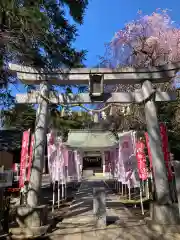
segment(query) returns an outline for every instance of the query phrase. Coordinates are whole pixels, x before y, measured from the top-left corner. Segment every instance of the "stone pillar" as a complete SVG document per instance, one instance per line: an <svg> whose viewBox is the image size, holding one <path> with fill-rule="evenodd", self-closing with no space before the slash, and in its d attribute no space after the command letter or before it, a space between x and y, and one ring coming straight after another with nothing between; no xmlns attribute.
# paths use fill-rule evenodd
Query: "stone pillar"
<svg viewBox="0 0 180 240"><path fill-rule="evenodd" d="M152 161L154 178L155 182L156 190L156 202L153 203L151 208L152 212L152 217L155 222L162 223L174 223L177 219L175 215L175 208L171 206L172 202L171 200L170 193L169 185L167 175L167 170L165 164L164 157L162 149L161 139L158 120L157 116L156 109L153 97L155 94L151 82L147 80L142 84L142 88L145 101L145 113L147 126L147 130L149 137L149 141L152 157Z"/></svg>
<svg viewBox="0 0 180 240"><path fill-rule="evenodd" d="M171 201L169 187L167 175L167 170L165 164L164 157L162 149L162 146L160 133L158 120L154 100L152 96L154 91L152 85L153 84L149 81L145 81L142 86L143 94L145 99L149 99L145 101L145 114L147 126L147 130L149 138L149 141L152 157L153 170L156 189L157 202L164 204L171 203Z"/></svg>
<svg viewBox="0 0 180 240"><path fill-rule="evenodd" d="M43 97L39 96L39 103L36 116L35 130L34 137L33 159L32 164L32 165L30 181L29 185L30 189L28 193L28 197L27 202L28 200L28 205L32 207L36 207L38 204L42 179L42 173L44 165L45 146L46 142L47 127L48 109L48 103ZM44 81L40 86L40 92L42 96L47 97L48 97L48 92L49 92L48 88L48 84Z"/></svg>
<svg viewBox="0 0 180 240"><path fill-rule="evenodd" d="M175 177L176 190L176 194L178 201L179 214L180 216L180 161L173 161L173 162Z"/></svg>
<svg viewBox="0 0 180 240"><path fill-rule="evenodd" d="M93 212L94 214L97 227L105 227L106 225L106 203L105 188L103 187L99 187L101 188L93 188Z"/></svg>
<svg viewBox="0 0 180 240"><path fill-rule="evenodd" d="M39 103L36 116L35 130L34 137L33 158L31 170L29 185L27 196L27 206L24 207L22 206L19 207L17 213L17 221L21 228L16 229L11 233L14 235L24 234L24 238L28 236L30 238L35 236L39 236L47 231L48 227L47 222L47 211L43 211L47 208L44 206L39 206L39 198L41 195L40 191L41 189L43 168L44 166L44 161L46 138L47 129L48 109L48 101L44 98L48 97L49 91L47 82L43 82L40 86L40 95L38 99Z"/></svg>

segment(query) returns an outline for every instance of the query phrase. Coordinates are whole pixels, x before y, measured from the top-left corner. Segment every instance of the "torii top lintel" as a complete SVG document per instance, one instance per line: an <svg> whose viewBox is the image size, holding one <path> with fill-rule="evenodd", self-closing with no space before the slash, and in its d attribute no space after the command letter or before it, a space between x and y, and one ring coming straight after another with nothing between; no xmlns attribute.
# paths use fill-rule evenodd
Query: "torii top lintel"
<svg viewBox="0 0 180 240"><path fill-rule="evenodd" d="M104 78L104 84L136 84L141 82L145 80L150 80L157 83L166 82L173 78L180 69L180 62L176 63L173 63L158 67L152 67L143 69L130 67L114 69L104 68L85 68L63 69L57 69L51 72L46 71L42 69L40 70L34 69L30 67L26 67L21 65L9 64L9 69L23 82L27 84L39 84L44 81L47 80L49 84L64 85L85 85L89 84L90 78L90 74L102 74Z"/></svg>

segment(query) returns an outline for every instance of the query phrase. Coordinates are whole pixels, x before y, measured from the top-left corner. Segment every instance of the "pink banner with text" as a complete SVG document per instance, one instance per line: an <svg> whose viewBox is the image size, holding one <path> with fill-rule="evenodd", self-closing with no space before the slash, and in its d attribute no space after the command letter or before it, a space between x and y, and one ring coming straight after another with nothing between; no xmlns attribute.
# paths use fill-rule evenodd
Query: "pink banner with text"
<svg viewBox="0 0 180 240"><path fill-rule="evenodd" d="M166 125L164 123L160 123L160 131L162 143L162 148L164 155L165 164L167 169L167 174L169 182L170 181L173 179L173 176L171 168L170 160L170 156L168 144L168 140L167 129Z"/></svg>
<svg viewBox="0 0 180 240"><path fill-rule="evenodd" d="M33 151L34 139L34 135L31 136L30 150L29 154L28 167L27 177L27 181L30 181L31 170L32 166L33 156Z"/></svg>
<svg viewBox="0 0 180 240"><path fill-rule="evenodd" d="M145 145L143 141L137 141L136 146L136 154L137 162L139 177L142 180L147 180L148 178L148 170L146 164L145 146Z"/></svg>
<svg viewBox="0 0 180 240"><path fill-rule="evenodd" d="M30 130L23 132L22 145L21 153L20 168L19 186L19 188L20 188L24 187L24 183L26 179L26 170L28 159L28 154L29 142L30 134Z"/></svg>

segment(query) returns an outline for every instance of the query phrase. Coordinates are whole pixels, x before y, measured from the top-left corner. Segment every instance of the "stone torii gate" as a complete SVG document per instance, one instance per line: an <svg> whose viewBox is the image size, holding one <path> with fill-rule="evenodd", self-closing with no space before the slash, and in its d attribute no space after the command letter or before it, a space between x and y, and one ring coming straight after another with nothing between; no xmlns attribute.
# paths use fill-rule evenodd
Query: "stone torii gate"
<svg viewBox="0 0 180 240"><path fill-rule="evenodd" d="M44 145L47 129L48 103L47 99L49 99L51 103L62 104L82 104L93 103L89 93L73 94L59 94L57 98L53 93L49 91L49 85L55 84L58 85L88 85L93 74L103 76L103 83L112 85L115 84L141 84L141 89L134 92L129 92L103 93L103 103L120 103L124 104L133 103L144 103L150 147L152 154L152 158L153 170L156 188L156 194L157 200L154 205L154 220L161 222L166 222L168 217L169 222L174 222L175 220L172 206L166 169L162 150L160 133L155 104L155 101L176 101L176 92L163 92L153 89L152 83L163 83L168 81L175 77L176 73L180 68L180 63L174 65L170 64L156 68L155 67L147 69L123 68L114 70L105 68L92 68L90 69L84 68L68 70L67 69L55 70L50 73L43 70L38 71L29 67L24 67L19 65L11 64L10 63L9 68L23 83L30 84L40 85L40 91L27 94L17 94L16 99L17 103L27 103L38 104L37 114L36 118L35 137L34 156L30 182L30 190L28 196L28 204L35 208L38 204L38 193L41 186L41 175L43 167L44 151ZM155 214L156 210L159 214Z"/></svg>

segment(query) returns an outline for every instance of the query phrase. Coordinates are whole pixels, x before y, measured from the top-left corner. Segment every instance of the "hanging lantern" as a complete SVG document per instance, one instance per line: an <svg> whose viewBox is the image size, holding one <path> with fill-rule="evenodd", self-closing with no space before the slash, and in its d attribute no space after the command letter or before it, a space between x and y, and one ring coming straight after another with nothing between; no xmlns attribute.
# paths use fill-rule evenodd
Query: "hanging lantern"
<svg viewBox="0 0 180 240"><path fill-rule="evenodd" d="M95 100L103 101L104 89L104 76L101 74L90 74L89 85L89 94L92 101Z"/></svg>

